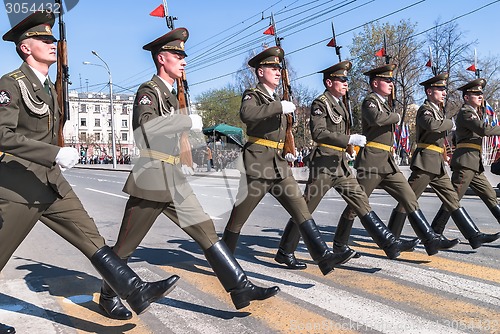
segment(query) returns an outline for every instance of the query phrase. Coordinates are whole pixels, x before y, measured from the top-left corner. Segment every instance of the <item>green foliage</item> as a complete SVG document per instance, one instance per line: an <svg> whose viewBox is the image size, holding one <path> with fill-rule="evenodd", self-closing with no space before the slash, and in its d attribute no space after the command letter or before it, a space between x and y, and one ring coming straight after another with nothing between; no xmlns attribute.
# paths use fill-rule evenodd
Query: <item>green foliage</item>
<svg viewBox="0 0 500 334"><path fill-rule="evenodd" d="M199 96L197 98L196 108L203 119L204 126L207 127L216 125L222 123L242 128L245 128L239 117L239 111L241 103L241 93L235 88L229 85L225 88L219 89L213 89L203 93Z"/></svg>

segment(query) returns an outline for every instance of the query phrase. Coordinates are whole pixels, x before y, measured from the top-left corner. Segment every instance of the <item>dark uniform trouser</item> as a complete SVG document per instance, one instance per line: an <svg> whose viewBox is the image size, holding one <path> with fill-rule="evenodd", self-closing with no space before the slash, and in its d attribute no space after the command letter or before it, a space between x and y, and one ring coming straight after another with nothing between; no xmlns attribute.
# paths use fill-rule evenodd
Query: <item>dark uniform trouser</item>
<svg viewBox="0 0 500 334"><path fill-rule="evenodd" d="M363 190L354 176L337 176L324 173L319 173L316 178L308 181L304 194L309 211L313 213L326 193L333 187L342 197L352 210L361 217L365 216L371 210L366 193Z"/></svg>
<svg viewBox="0 0 500 334"><path fill-rule="evenodd" d="M104 239L100 234L92 218L91 219L74 192L70 191L64 198L58 199L52 203L48 204L25 204L12 202L0 199L0 214L4 220L4 225L0 232L0 271L5 265L14 252L32 229L37 221L39 220L66 240L82 252L87 258L91 258L97 250L105 245Z"/></svg>
<svg viewBox="0 0 500 334"><path fill-rule="evenodd" d="M417 198L419 198L425 190L428 185L430 185L437 195L448 212L452 212L459 208L460 208L459 198L455 190L447 173L440 175L438 175L421 170L412 171L408 181ZM404 212L404 207L399 203L395 209L401 212Z"/></svg>
<svg viewBox="0 0 500 334"><path fill-rule="evenodd" d="M273 180L254 178L245 174L241 176L239 189L236 198L236 202L232 210L230 219L226 227L230 232L239 233L250 215L265 195L268 192L275 197L278 201L292 217L292 218L298 225L307 220L312 219L312 217L296 180L291 176L284 179L275 179Z"/></svg>
<svg viewBox="0 0 500 334"><path fill-rule="evenodd" d="M404 206L406 212L413 212L420 208L414 192L410 186L407 180L399 170L398 172L389 174L367 173L358 173L357 179L359 184L364 190L368 198L378 185L383 189L397 201ZM355 219L356 215L353 209L352 210L348 205L343 212L342 217L351 220Z"/></svg>
<svg viewBox="0 0 500 334"><path fill-rule="evenodd" d="M137 248L160 214L164 214L198 243L204 252L219 240L213 222L210 218L204 211L195 195L191 194L180 203L169 202L167 203L151 201L131 196L127 202L117 241L113 249L121 258L128 258Z"/></svg>
<svg viewBox="0 0 500 334"><path fill-rule="evenodd" d="M499 204L498 202L495 191L486 177L483 172L479 173L469 169L462 168L457 171L453 171L451 180L455 189L458 194L458 198L461 199L464 195L468 188L470 186L477 196L479 196L489 209Z"/></svg>

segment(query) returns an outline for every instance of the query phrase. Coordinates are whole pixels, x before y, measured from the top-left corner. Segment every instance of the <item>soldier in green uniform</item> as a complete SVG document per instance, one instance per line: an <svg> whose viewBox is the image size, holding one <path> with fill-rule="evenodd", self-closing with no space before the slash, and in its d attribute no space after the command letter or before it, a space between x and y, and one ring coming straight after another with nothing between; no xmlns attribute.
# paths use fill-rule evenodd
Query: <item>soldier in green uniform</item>
<svg viewBox="0 0 500 334"><path fill-rule="evenodd" d="M368 76L372 91L364 100L362 104L362 130L367 139L365 147L361 148L356 158L354 166L357 170L357 178L359 183L369 197L376 187L380 187L385 190L400 203L404 206L409 218L412 227L424 245L428 255L433 255L443 248L440 238L432 229L420 209L415 194L397 165L393 156L394 131L395 125L400 122L400 115L392 111L386 98L393 93L393 71L397 65L389 64L364 72ZM343 212L337 228L342 230L347 226L352 225L352 221L356 216L354 211L349 205Z"/></svg>
<svg viewBox="0 0 500 334"><path fill-rule="evenodd" d="M403 242L396 239L371 208L366 194L359 185L347 162L346 149L349 145L364 146L366 142L365 136L357 134L350 134L350 115L342 99L348 91L347 73L351 68L351 62L343 61L319 72L323 74L323 83L326 89L323 94L316 98L313 102L311 108L310 124L312 137L317 144L310 154L310 172L304 195L309 209L312 214L326 193L332 188L339 192L342 197L356 213L360 218L363 225L377 243L386 253L389 258L394 259L403 251L412 250L418 244L418 240ZM303 269L306 265L297 261L293 253L301 236L295 223L290 219L283 233L275 260L280 263L285 263L290 269ZM343 229L337 229L334 237L333 248L334 252L341 253L348 249L348 240L352 225L346 224ZM360 257L359 252L353 257Z"/></svg>
<svg viewBox="0 0 500 334"><path fill-rule="evenodd" d="M349 249L337 254L329 251L311 215L297 182L293 177L291 169L283 155L283 149L286 127L286 114L292 113L295 109L295 105L288 101L281 101L275 91L279 84L281 76L281 62L284 56L284 51L279 47L271 47L254 56L248 63L255 71L259 82L256 88L248 89L244 92L240 112L241 119L247 126L248 141L245 145L243 151L243 161L246 173L241 175L238 193L228 222L225 228L223 239L234 253L242 227L265 194L269 192L279 201L296 222L311 256L318 265L325 276L336 266L346 262L355 254Z"/></svg>
<svg viewBox="0 0 500 334"><path fill-rule="evenodd" d="M500 135L500 127L491 125L483 121L483 116L481 110L483 103L483 89L486 84L486 79L478 78L458 88L462 92L464 103L456 117L456 140L457 144L451 160L452 175L451 180L460 200L469 187L481 198L496 219L500 222L500 208L495 191L484 174L484 168L481 157L483 137L487 136ZM439 231L444 229L451 215L460 231L469 242L471 247L475 249L486 243L490 243L500 238L500 233L490 234L481 233L475 224L470 220L462 224L456 221L463 216L464 208L454 209L442 205L433 222L433 226Z"/></svg>
<svg viewBox="0 0 500 334"><path fill-rule="evenodd" d="M172 93L175 80L181 78L186 65L184 44L189 36L188 30L184 28L177 28L145 45L143 49L151 52L157 71L151 80L146 82L139 87L133 107L133 125L136 143L140 151L140 158L129 175L123 190L129 195L117 241L113 249L125 262L137 248L160 214L164 214L198 243L215 273L224 287L231 295L234 305L238 309L248 306L252 300L264 300L274 295L279 291L278 287L264 288L253 285L224 242L219 240L212 220L204 211L183 173L179 158L179 137L182 132L192 130L200 132L203 128L200 115L180 115L177 96ZM110 287L103 281L99 304L111 318L128 319L131 315Z"/></svg>
<svg viewBox="0 0 500 334"><path fill-rule="evenodd" d="M446 84L448 77L448 73L441 73L419 84L424 87L427 98L419 109L416 116L416 133L417 147L412 157L411 166L412 172L408 180L418 199L429 184L434 190L448 212L455 212L453 219L462 232L469 229L478 230L476 226L464 208L460 204L458 196L445 169L443 153L444 153L444 140L447 131L452 130L454 124L451 119L446 119L443 105L446 95ZM399 237L401 233L406 217L403 206L399 203L392 213L388 224L393 233ZM446 221L434 221L431 225L436 233L440 234L443 247L450 248L459 243L459 239L449 240L443 235ZM472 244L482 244L484 240L488 240L489 236L482 233L478 233L469 237Z"/></svg>
<svg viewBox="0 0 500 334"><path fill-rule="evenodd" d="M95 224L83 207L80 201L62 174L62 170L73 167L80 158L75 148L57 146L57 130L62 117L57 102L57 94L48 76L49 68L56 60L56 49L51 29L55 19L53 12L41 11L32 14L15 26L3 36L3 40L15 42L18 55L24 60L20 68L3 76L0 80L0 151L5 152L0 162L0 215L4 220L0 235L0 271L4 267L13 253L39 220L80 250L91 262L104 279L121 297L126 299L137 314L141 313L154 301L162 297L174 287L178 277L173 276L166 280L153 283L145 283L106 245Z"/></svg>

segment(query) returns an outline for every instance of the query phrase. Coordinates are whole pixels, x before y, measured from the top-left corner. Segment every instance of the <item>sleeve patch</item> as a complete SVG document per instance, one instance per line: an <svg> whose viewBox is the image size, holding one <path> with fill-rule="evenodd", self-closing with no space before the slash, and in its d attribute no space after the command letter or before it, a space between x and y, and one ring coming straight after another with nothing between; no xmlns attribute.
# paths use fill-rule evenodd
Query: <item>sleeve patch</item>
<svg viewBox="0 0 500 334"><path fill-rule="evenodd" d="M427 110L424 112L424 115L429 116L433 116L433 113L431 111Z"/></svg>
<svg viewBox="0 0 500 334"><path fill-rule="evenodd" d="M321 115L322 113L323 112L319 109L315 109L313 112L314 115Z"/></svg>
<svg viewBox="0 0 500 334"><path fill-rule="evenodd" d="M11 101L11 97L10 93L6 90L0 90L0 106L6 106L10 105Z"/></svg>
<svg viewBox="0 0 500 334"><path fill-rule="evenodd" d="M244 101L252 99L252 96L250 95L246 95L243 99Z"/></svg>
<svg viewBox="0 0 500 334"><path fill-rule="evenodd" d="M368 108L374 108L377 106L372 102L370 101L368 105Z"/></svg>
<svg viewBox="0 0 500 334"><path fill-rule="evenodd" d="M152 101L149 95L147 94L145 94L141 96L139 100L139 104L142 105L151 105L152 103Z"/></svg>

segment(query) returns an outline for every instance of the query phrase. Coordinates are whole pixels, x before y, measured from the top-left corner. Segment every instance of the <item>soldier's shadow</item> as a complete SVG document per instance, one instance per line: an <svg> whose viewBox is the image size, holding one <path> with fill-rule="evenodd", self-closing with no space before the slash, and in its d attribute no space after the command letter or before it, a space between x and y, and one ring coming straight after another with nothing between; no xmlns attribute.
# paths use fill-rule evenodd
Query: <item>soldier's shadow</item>
<svg viewBox="0 0 500 334"><path fill-rule="evenodd" d="M163 266L168 265L174 266L189 271L200 274L216 276L206 260L202 251L195 241L183 239L173 239L166 242L177 245L176 249L159 249L140 247L134 252L133 257L129 260L134 261L136 257L151 264ZM287 280L279 279L273 276L246 270L243 265L242 267L249 278L257 278L269 282L269 285L276 283L287 285L292 285L301 288L309 288L314 285L308 284L303 284ZM266 262L255 258L254 256L245 256L244 259L250 262L262 263L266 266ZM236 259L240 258L236 253ZM192 255L197 253L197 256Z"/></svg>
<svg viewBox="0 0 500 334"><path fill-rule="evenodd" d="M82 272L70 270L59 267L46 263L35 261L32 262L34 263L18 266L17 269L29 271L24 278L30 290L36 292L47 292L51 295L70 299L75 295L92 295L100 285L100 280L95 277ZM36 316L80 331L100 333L121 333L129 331L136 327L136 324L130 323L121 323L118 325L111 324L106 326L86 320L86 319L69 315L52 310L43 308L33 304L2 293L0 293L0 305L16 305L14 312L31 316ZM97 304L91 300L78 305L100 314ZM75 284L60 284L66 280L73 282Z"/></svg>

